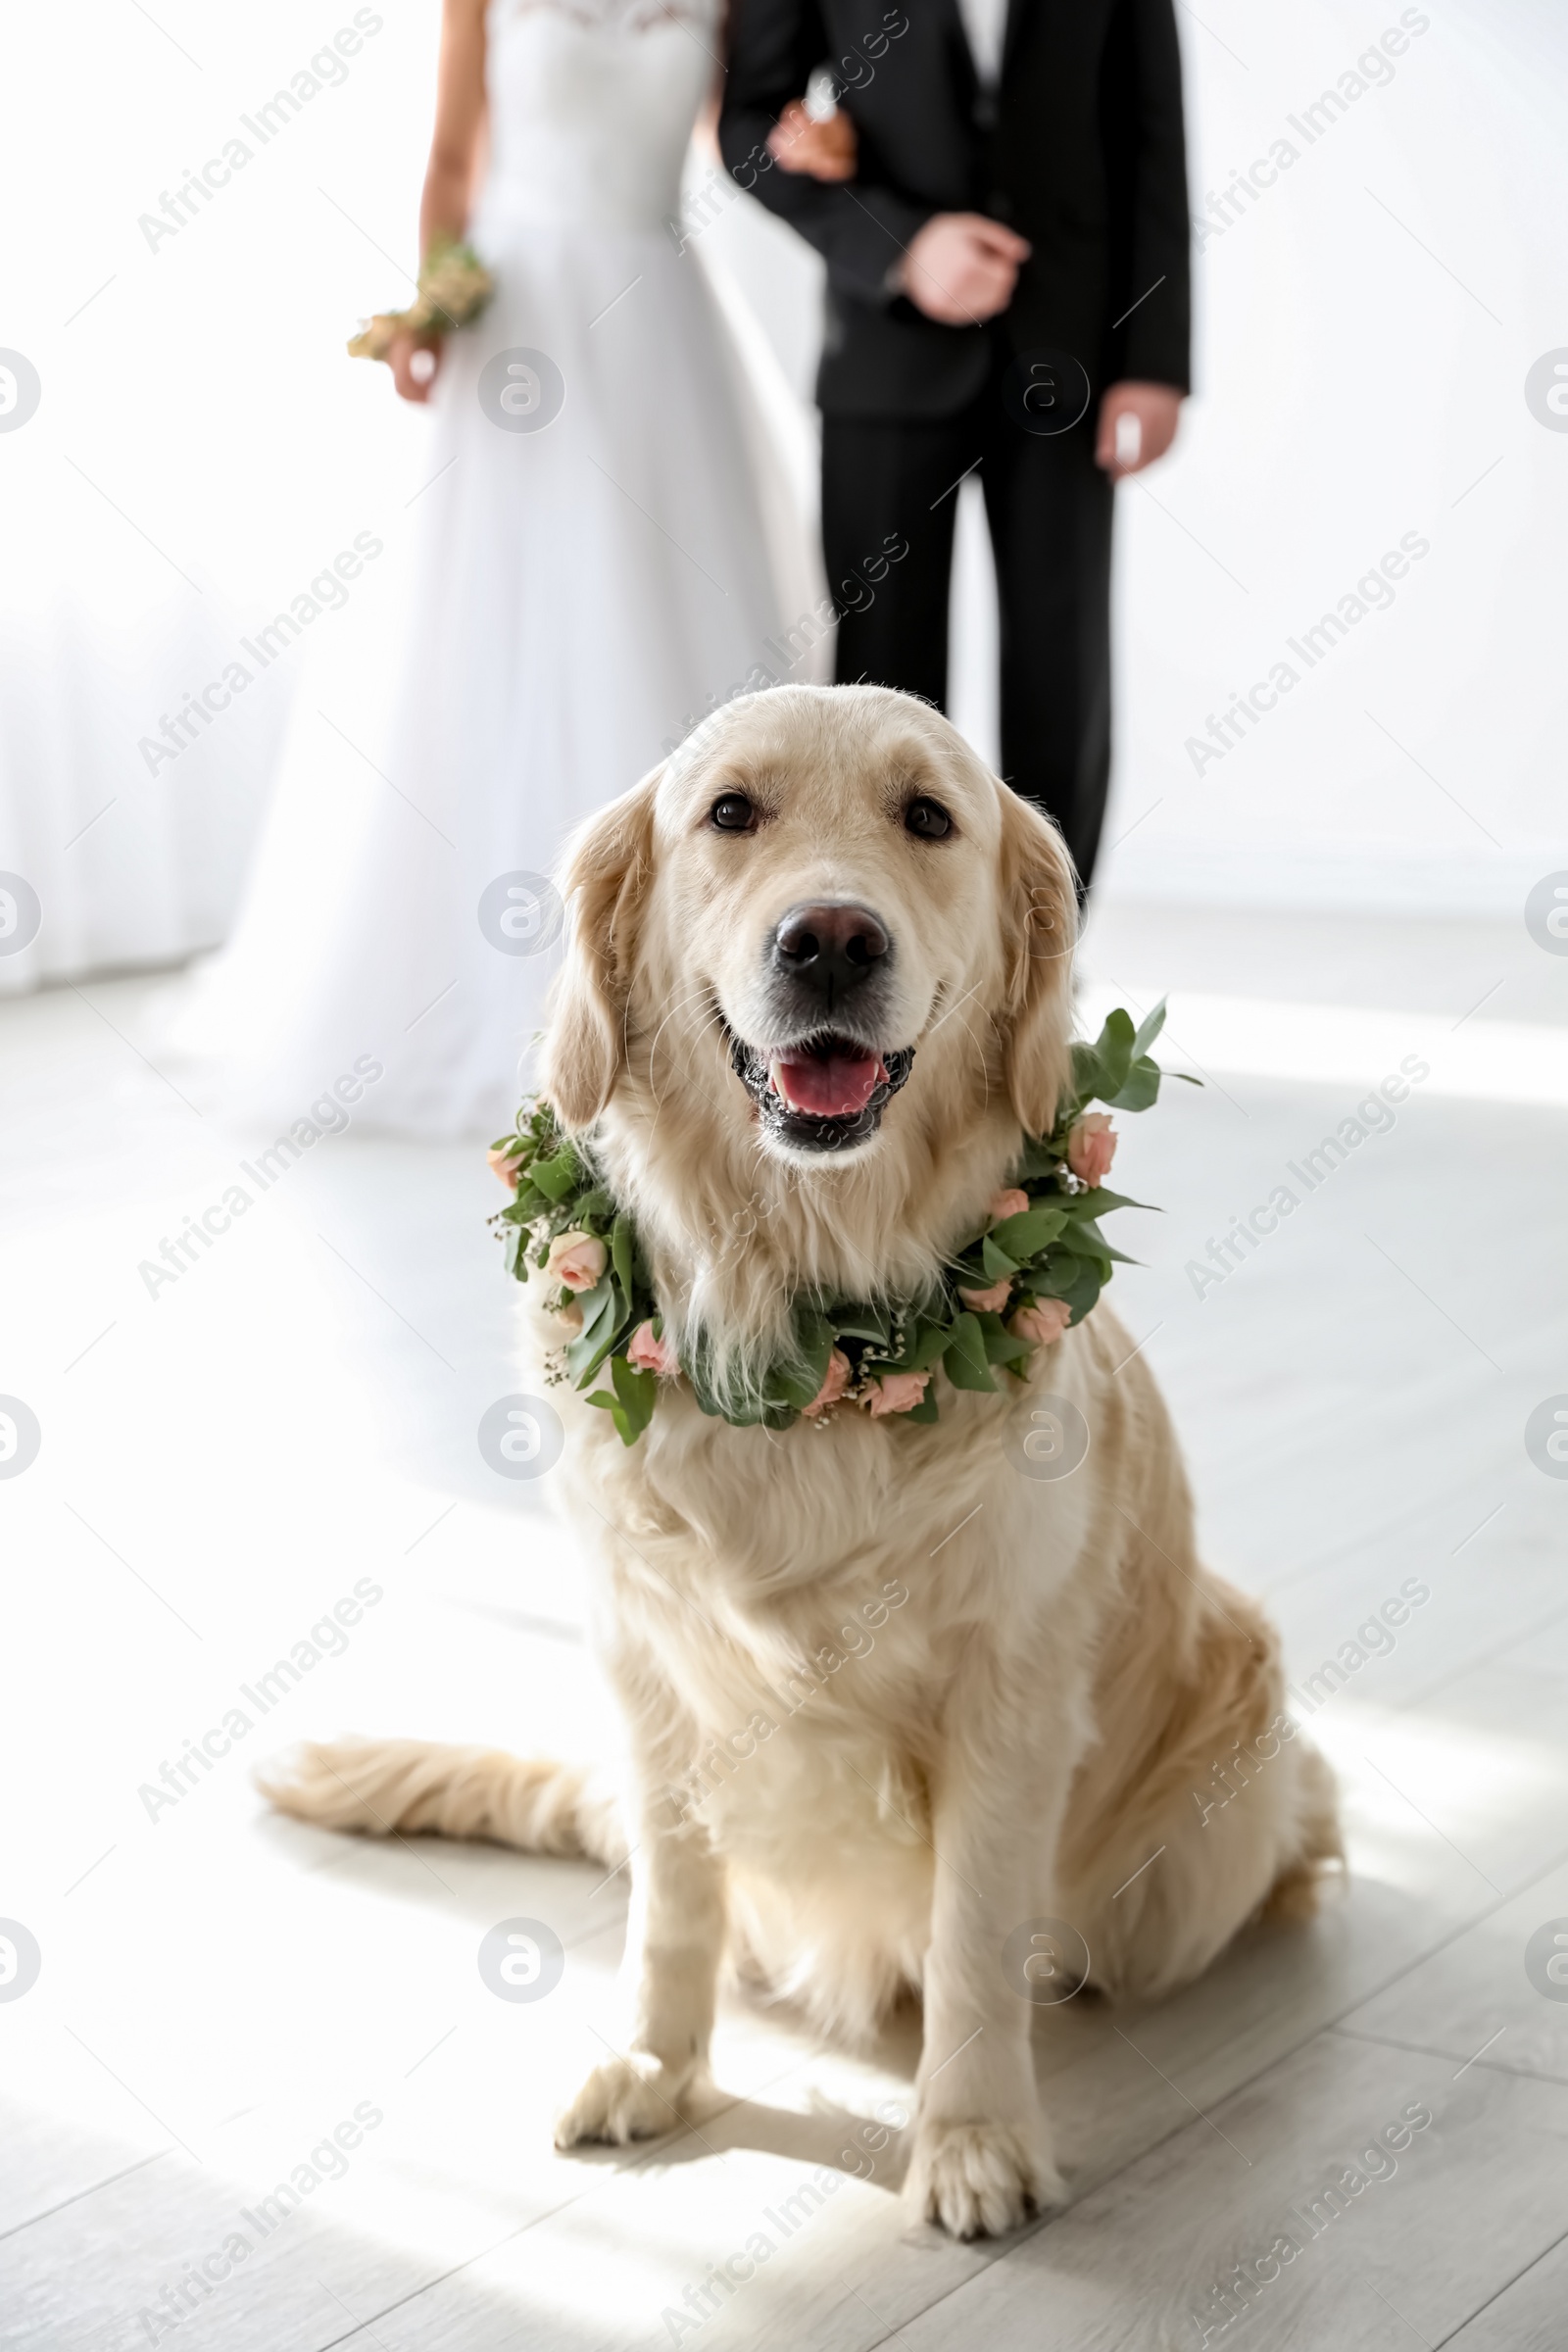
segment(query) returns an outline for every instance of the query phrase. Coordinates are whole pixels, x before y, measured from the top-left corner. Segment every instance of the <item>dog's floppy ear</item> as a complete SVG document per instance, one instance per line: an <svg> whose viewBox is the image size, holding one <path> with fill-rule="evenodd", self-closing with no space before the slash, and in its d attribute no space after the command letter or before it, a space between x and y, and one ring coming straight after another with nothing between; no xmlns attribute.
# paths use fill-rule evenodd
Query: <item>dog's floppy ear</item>
<svg viewBox="0 0 1568 2352"><path fill-rule="evenodd" d="M638 917L651 871L654 797L662 769L656 769L633 789L578 829L568 844L561 882L567 912L567 956L553 990L552 1012L544 1047L542 1091L568 1131L588 1128L607 1104L625 1058L625 1020Z"/></svg>
<svg viewBox="0 0 1568 2352"><path fill-rule="evenodd" d="M1025 1132L1033 1137L1050 1133L1070 1073L1070 973L1077 927L1077 904L1072 862L1056 828L1034 806L1004 786L999 788L1002 800L1001 893L1006 971L1004 1004L1001 1018L1008 1097Z"/></svg>

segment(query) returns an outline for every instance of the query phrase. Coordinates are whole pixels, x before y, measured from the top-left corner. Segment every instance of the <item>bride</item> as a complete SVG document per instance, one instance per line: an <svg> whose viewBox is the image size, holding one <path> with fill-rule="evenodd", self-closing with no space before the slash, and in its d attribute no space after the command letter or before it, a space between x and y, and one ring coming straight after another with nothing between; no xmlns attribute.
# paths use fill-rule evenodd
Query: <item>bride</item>
<svg viewBox="0 0 1568 2352"><path fill-rule="evenodd" d="M396 593L372 564L380 604L359 590L301 696L233 940L188 989L170 1042L207 1071L220 1107L248 1121L292 1122L343 1073L378 1064L357 1116L423 1136L501 1132L519 1099L519 1056L538 1025L562 912L546 879L570 827L645 774L705 711L740 689L811 672L784 639L825 595L807 516L810 461L806 424L760 336L679 225L681 172L697 111L718 73L719 0L445 0L437 113L420 220L422 249L466 236L495 283L488 309L443 342L403 332L389 352L398 392L435 412L427 489L417 499L412 577Z"/></svg>

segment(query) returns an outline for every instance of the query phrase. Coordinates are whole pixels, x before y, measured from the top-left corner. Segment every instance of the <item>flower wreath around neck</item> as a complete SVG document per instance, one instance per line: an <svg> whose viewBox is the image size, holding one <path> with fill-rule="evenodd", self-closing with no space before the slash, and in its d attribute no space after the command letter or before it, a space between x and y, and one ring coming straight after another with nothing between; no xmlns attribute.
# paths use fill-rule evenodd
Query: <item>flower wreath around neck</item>
<svg viewBox="0 0 1568 2352"><path fill-rule="evenodd" d="M1116 1146L1110 1112L1142 1112L1155 1102L1163 1072L1148 1052L1165 1021L1163 1000L1139 1027L1121 1007L1110 1012L1096 1043L1073 1044L1071 1082L1049 1136L1022 1139L1009 1183L991 1200L983 1227L952 1254L924 1295L908 1299L857 1300L805 1289L791 1301L791 1328L756 1385L738 1396L716 1381L704 1344L676 1362L634 1219L618 1205L595 1165L591 1139L567 1139L546 1102L524 1102L514 1132L492 1145L489 1160L515 1198L491 1220L505 1237L507 1270L521 1281L536 1269L559 1285L554 1306L564 1332L548 1376L586 1393L588 1402L609 1411L625 1446L636 1444L652 1418L663 1384L684 1379L702 1410L736 1425L784 1430L801 1418L820 1426L839 1411L858 1407L925 1424L939 1419L931 1378L939 1365L955 1389L995 1393L1000 1372L1021 1377L1033 1352L1087 1317L1117 1261L1134 1263L1104 1239L1098 1220L1110 1210L1140 1204L1104 1186Z"/></svg>

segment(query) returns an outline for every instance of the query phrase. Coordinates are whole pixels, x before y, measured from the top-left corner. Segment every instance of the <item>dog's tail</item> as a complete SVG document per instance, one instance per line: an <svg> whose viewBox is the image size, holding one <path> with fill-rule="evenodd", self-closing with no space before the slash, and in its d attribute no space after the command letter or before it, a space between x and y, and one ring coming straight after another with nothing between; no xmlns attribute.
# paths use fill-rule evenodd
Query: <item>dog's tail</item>
<svg viewBox="0 0 1568 2352"><path fill-rule="evenodd" d="M1265 1922L1298 1923L1309 1920L1319 1908L1324 1879L1337 1869L1343 1872L1347 1861L1333 1771L1319 1749L1298 1737L1298 1818L1299 1844L1297 1854L1276 1876L1259 1916Z"/></svg>
<svg viewBox="0 0 1568 2352"><path fill-rule="evenodd" d="M613 1788L588 1770L543 1759L523 1759L493 1748L435 1744L408 1740L349 1739L306 1745L259 1772L258 1787L277 1809L323 1827L380 1837L428 1833L455 1838L484 1839L535 1853L588 1857L614 1868L626 1859L627 1845Z"/></svg>

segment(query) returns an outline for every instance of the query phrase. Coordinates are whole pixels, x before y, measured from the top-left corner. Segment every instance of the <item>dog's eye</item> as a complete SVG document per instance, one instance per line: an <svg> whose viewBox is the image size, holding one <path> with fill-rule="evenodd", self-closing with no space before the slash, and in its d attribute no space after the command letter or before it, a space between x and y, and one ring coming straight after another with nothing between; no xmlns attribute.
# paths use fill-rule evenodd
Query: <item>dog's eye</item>
<svg viewBox="0 0 1568 2352"><path fill-rule="evenodd" d="M727 793L716 800L710 811L710 820L715 829L732 832L745 832L752 826L756 813L754 805L747 796L739 793Z"/></svg>
<svg viewBox="0 0 1568 2352"><path fill-rule="evenodd" d="M935 800L921 795L910 802L905 811L904 822L906 830L920 839L935 840L944 837L951 831L952 821L946 809Z"/></svg>

